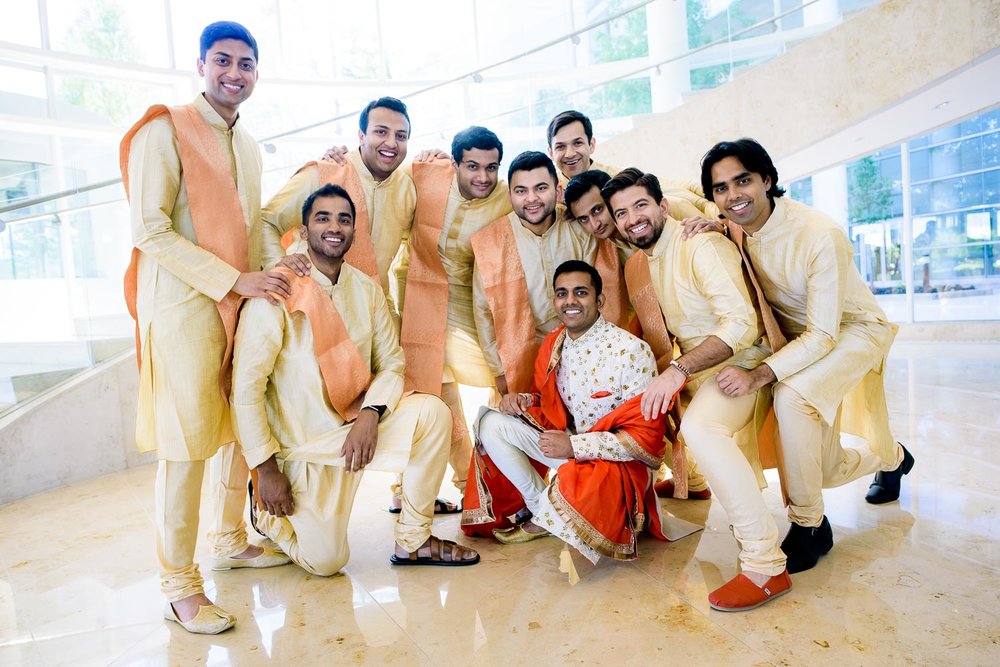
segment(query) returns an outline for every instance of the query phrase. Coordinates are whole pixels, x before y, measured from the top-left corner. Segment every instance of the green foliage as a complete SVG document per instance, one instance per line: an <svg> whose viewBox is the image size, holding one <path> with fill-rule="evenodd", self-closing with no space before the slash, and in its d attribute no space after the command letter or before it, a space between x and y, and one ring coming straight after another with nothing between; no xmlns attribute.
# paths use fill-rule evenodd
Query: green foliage
<svg viewBox="0 0 1000 667"><path fill-rule="evenodd" d="M608 23L593 35L591 54L594 63L603 63L638 57L648 56L647 25L645 8L641 8ZM625 8L624 0L614 0L608 3L608 14L620 11Z"/></svg>
<svg viewBox="0 0 1000 667"><path fill-rule="evenodd" d="M853 177L849 189L849 220L851 224L858 224L881 221L891 217L892 186L889 180L880 173L878 166L873 158L869 156L862 159L853 166Z"/></svg>
<svg viewBox="0 0 1000 667"><path fill-rule="evenodd" d="M124 13L120 5L112 0L93 0L83 6L68 35L69 50L75 53L111 60L134 62L138 59L138 49L129 32ZM72 105L94 112L115 122L121 122L132 115L137 96L124 84L81 78L67 78L61 82L57 96Z"/></svg>

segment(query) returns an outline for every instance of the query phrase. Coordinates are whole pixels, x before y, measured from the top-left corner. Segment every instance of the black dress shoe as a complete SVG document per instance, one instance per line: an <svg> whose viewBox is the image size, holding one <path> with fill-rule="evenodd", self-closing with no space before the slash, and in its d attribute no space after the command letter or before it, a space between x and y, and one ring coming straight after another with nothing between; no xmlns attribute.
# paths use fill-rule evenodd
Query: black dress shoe
<svg viewBox="0 0 1000 667"><path fill-rule="evenodd" d="M808 570L815 566L819 558L829 552L833 545L832 529L828 519L824 516L821 525L817 527L807 527L792 523L789 531L781 544L781 548L787 558L787 569L790 574Z"/></svg>
<svg viewBox="0 0 1000 667"><path fill-rule="evenodd" d="M894 470L885 472L881 471L876 473L865 498L869 504L882 504L898 500L900 493L902 475L908 474L914 465L915 459L904 446L900 445L903 449L904 457L900 465Z"/></svg>

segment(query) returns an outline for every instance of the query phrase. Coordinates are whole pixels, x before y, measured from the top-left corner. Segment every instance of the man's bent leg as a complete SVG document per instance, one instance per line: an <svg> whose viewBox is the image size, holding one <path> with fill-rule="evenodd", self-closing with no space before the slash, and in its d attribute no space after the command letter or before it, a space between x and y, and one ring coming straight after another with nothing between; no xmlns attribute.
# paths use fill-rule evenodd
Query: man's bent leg
<svg viewBox="0 0 1000 667"><path fill-rule="evenodd" d="M812 406L796 391L783 383L777 383L773 392L773 404L781 435L787 493L789 499L788 516L791 523L810 528L820 526L823 520L824 509L822 493L823 483L823 458L824 440L834 435L833 427L824 423L818 411Z"/></svg>
<svg viewBox="0 0 1000 667"><path fill-rule="evenodd" d="M204 473L204 461L177 461L159 460L155 485L156 541L162 592L170 603L203 593L203 581L194 557L198 533L202 481Z"/></svg>
<svg viewBox="0 0 1000 667"><path fill-rule="evenodd" d="M238 443L233 442L222 446L210 462L211 485L215 511L213 525L208 535L215 558L230 558L243 553L249 546L244 515L247 496L247 483L249 479L249 469Z"/></svg>
<svg viewBox="0 0 1000 667"><path fill-rule="evenodd" d="M840 410L838 410L837 417L829 435L823 440L822 460L823 488L833 488L848 483L860 477L880 471L894 470L902 463L904 454L902 446L897 443L895 460L888 465L867 446L867 442L859 438L853 438L854 446L844 447L841 441L840 426Z"/></svg>
<svg viewBox="0 0 1000 667"><path fill-rule="evenodd" d="M297 461L293 462L285 461L282 470L291 483L295 508L293 514L285 517L276 517L265 511L259 511L257 519L257 527L277 544L294 562L308 572L320 576L330 576L337 573L347 562L350 554L347 537L350 516L355 496L363 475L346 471L342 467Z"/></svg>
<svg viewBox="0 0 1000 667"><path fill-rule="evenodd" d="M779 534L774 520L767 508L751 466L737 444L736 433L743 429L753 418L756 395L729 397L720 390L715 379L711 378L702 384L686 410L681 425L681 431L689 448L699 460L710 481L713 491L727 513L735 534L742 548L740 558L743 569L771 577L780 574L785 568L785 556L779 548Z"/></svg>
<svg viewBox="0 0 1000 667"><path fill-rule="evenodd" d="M493 411L488 411L482 418L479 425L479 440L495 465L520 492L529 511L536 515L539 510L538 502L548 483L536 472L530 463L530 459L535 459L556 470L566 460L562 459L551 459L542 454L538 446L539 432L516 418Z"/></svg>
<svg viewBox="0 0 1000 667"><path fill-rule="evenodd" d="M452 423L452 413L446 405L436 397L427 395L413 395L403 399L389 419L416 419L408 461L402 475L402 501L401 512L395 527L395 541L409 552L415 551L430 537L436 494L448 463L448 450Z"/></svg>

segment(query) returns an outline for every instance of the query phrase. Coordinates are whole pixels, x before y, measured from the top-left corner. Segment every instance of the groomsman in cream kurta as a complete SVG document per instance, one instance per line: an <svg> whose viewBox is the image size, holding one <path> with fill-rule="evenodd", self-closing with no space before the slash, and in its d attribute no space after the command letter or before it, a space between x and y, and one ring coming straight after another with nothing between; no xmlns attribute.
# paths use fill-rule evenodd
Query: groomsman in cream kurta
<svg viewBox="0 0 1000 667"><path fill-rule="evenodd" d="M617 229L615 222L601 193L602 189L612 177L603 171L592 169L571 178L564 191L567 219L574 220L597 239L598 244L612 244L618 253L618 270L624 284L624 266L636 250ZM698 500L711 498L711 490L686 446L683 452L683 471L687 477L686 484L676 485L665 464L658 473L659 480L654 487L660 497L679 497ZM697 208L686 198L680 198L664 195L672 216L678 219L704 216L705 212ZM632 325L635 313L630 309L628 320ZM667 368L658 368L658 372L663 372ZM680 474L682 470L673 471Z"/></svg>
<svg viewBox="0 0 1000 667"><path fill-rule="evenodd" d="M498 176L504 148L498 137L485 127L474 126L458 132L451 143L451 158L414 161L412 171L417 193L417 203L410 243L397 268L400 275L402 302L401 344L406 355L406 388L439 395L453 412L453 429L450 458L455 486L464 493L472 449L458 385L493 388L494 375L482 354L473 315L473 264L472 235L512 211L507 186ZM456 506L439 498L438 513L452 511Z"/></svg>
<svg viewBox="0 0 1000 667"><path fill-rule="evenodd" d="M538 152L525 152L516 157L509 167L508 179L513 212L473 235L471 241L475 258L473 282L473 305L479 340L499 393L528 391L531 385L534 359L542 339L560 324L553 305L553 288L549 278L560 264L571 259L580 259L593 265L597 250L596 240L577 224L558 218L555 206L561 194L554 165L546 155Z"/></svg>
<svg viewBox="0 0 1000 667"><path fill-rule="evenodd" d="M162 590L169 603L163 615L191 632L214 634L232 627L236 618L208 600L194 555L205 461L219 452L213 464L218 508L212 537L215 569L280 565L289 561L286 556L249 545L243 520L247 467L233 439L228 398L229 372L228 353L240 298L289 293L285 276L260 271L263 253L259 216L261 162L257 146L240 121L238 107L252 94L257 78L258 46L243 25L218 21L203 31L198 72L205 80L205 93L183 107L153 106L122 140L122 172L131 206L131 225L135 249L126 282L126 297L138 326L140 372L136 441L142 451L156 450L159 459L156 483L156 538Z"/></svg>
<svg viewBox="0 0 1000 667"><path fill-rule="evenodd" d="M729 518L740 547L741 574L709 595L710 606L721 611L750 610L790 590L791 582L785 567L785 557L778 546L779 531L762 497L754 471L737 442L737 434L753 424L757 401L756 391L737 397L726 396L718 384L718 374L727 364L753 370L770 352L744 280L739 252L723 235L706 233L686 242L682 237L683 227L674 217L654 175L632 168L622 171L602 188L620 233L644 253L659 309L668 331L675 336L682 355L672 360L645 390L641 406L646 419L660 419L679 392L685 406L679 427L686 443L696 457Z"/></svg>
<svg viewBox="0 0 1000 667"><path fill-rule="evenodd" d="M261 210L264 233L270 247L280 249L279 238L287 240L299 229L302 204L308 195L325 183L335 183L346 188L357 202L359 231L355 246L346 261L379 281L388 295L390 291L390 267L403 241L409 234L416 202L414 185L408 170L401 166L407 154L410 122L406 105L396 98L384 97L371 101L359 116L359 148L349 152L342 148L330 149L333 161L310 162L303 166ZM265 266L272 266L280 260L299 275L309 275L308 257L300 254L286 256L281 252L265 254Z"/></svg>
<svg viewBox="0 0 1000 667"><path fill-rule="evenodd" d="M874 471L876 475L865 500L876 505L898 499L902 478L912 467L915 459L890 434L882 374L897 327L889 322L853 264L853 246L841 225L818 211L783 197L774 163L765 150L750 138L716 144L702 159L702 185L731 224L734 241L740 244L789 343L752 370L732 366L719 373L719 385L728 396L741 397L773 382L774 407L781 435L791 528L782 544L790 573L808 569L833 547L832 529L824 513L822 488L837 487ZM847 448L841 444L841 432L856 436ZM706 223L691 224L694 230Z"/></svg>
<svg viewBox="0 0 1000 667"><path fill-rule="evenodd" d="M472 565L480 559L475 552L431 535L435 495L446 465L452 418L445 404L435 396L420 394L403 395L403 357L385 295L378 285L343 260L353 243L355 207L345 189L328 183L307 198L302 208L302 240L289 251L307 253L312 267L310 277L292 277L290 294L280 309L259 298L246 304L236 339L233 400L236 427L250 465L255 469L256 528L276 542L303 569L323 577L337 573L349 559L347 536L351 510L364 468L402 473L402 510L395 529L396 546L390 561L397 565Z"/></svg>

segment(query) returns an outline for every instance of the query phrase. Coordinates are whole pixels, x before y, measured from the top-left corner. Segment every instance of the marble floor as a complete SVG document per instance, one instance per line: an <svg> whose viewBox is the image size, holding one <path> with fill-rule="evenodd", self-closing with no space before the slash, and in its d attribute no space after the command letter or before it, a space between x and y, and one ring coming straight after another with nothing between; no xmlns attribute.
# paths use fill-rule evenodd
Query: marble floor
<svg viewBox="0 0 1000 667"><path fill-rule="evenodd" d="M706 593L735 575L737 550L725 514L715 501L663 501L664 510L706 529L670 545L643 539L637 562L591 565L576 557L582 581L571 587L557 570L560 543L550 539L505 548L486 540L471 540L482 554L482 564L468 568L391 568L392 516L386 512L388 475L369 473L362 484L350 529L352 556L341 577L313 577L292 565L261 571L206 572L208 594L240 618L236 628L216 637L194 636L159 618L162 606L154 564L151 465L67 487L0 507L0 665L339 665L562 664L823 665L1000 665L1000 461L992 448L1000 441L1000 345L909 343L896 345L886 376L895 435L910 447L917 459L899 502L875 508L862 501L868 479L825 492L836 545L814 570L795 575L791 593L755 611L730 615L709 609ZM776 485L764 492L783 533L787 527ZM459 533L455 516L436 520L435 533L449 538ZM206 544L199 542L198 560L208 563Z"/></svg>

